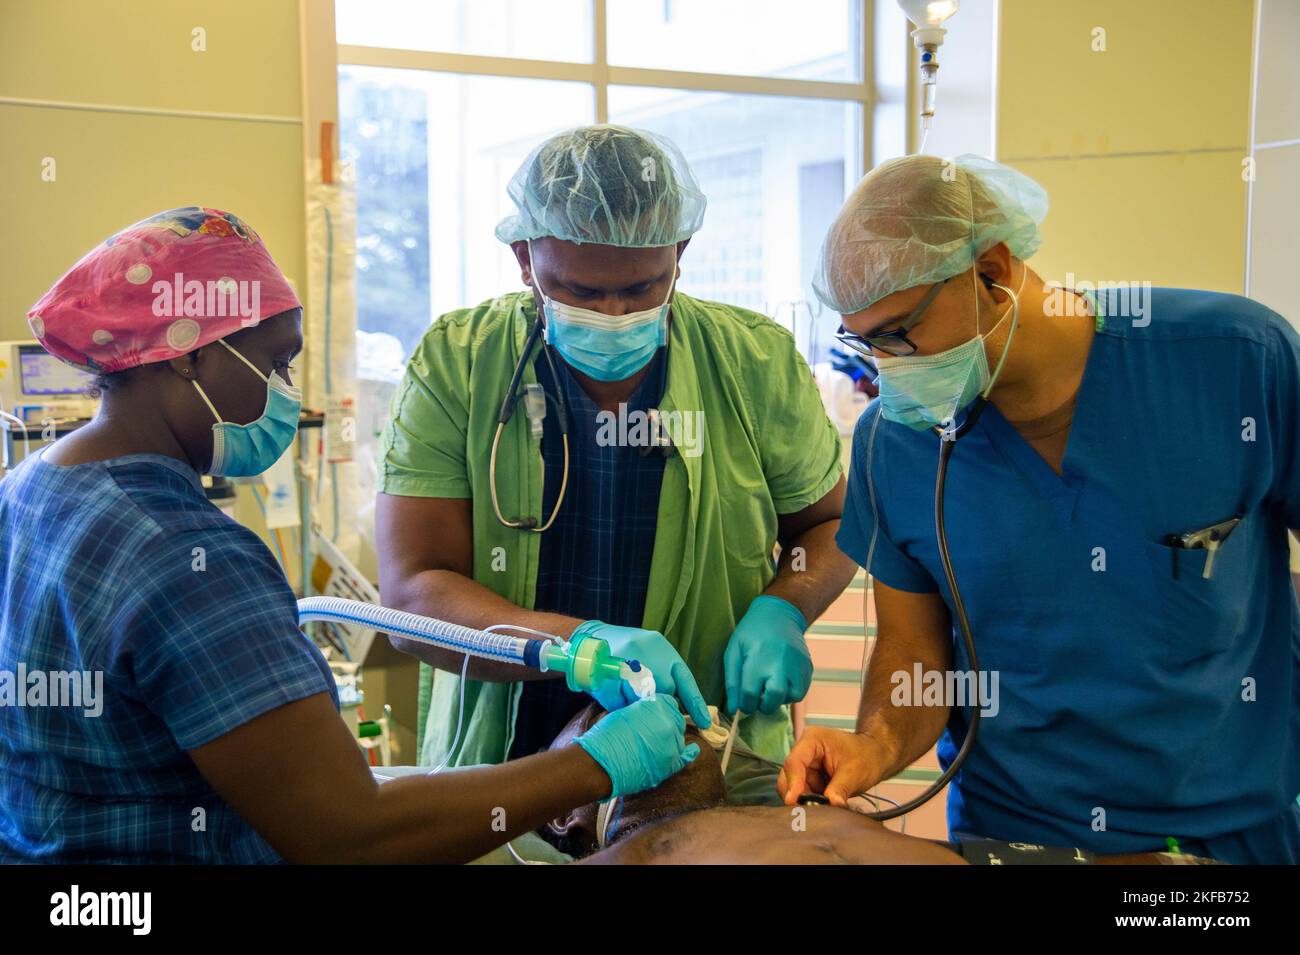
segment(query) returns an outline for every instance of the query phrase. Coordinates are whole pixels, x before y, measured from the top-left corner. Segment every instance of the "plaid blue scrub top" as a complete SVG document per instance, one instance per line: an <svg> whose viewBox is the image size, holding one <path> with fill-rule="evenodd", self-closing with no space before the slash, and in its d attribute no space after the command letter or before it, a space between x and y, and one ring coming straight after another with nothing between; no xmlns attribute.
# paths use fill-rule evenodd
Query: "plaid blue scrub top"
<svg viewBox="0 0 1300 955"><path fill-rule="evenodd" d="M562 360L556 358L559 382L553 381L544 356L534 362L539 382L551 396L561 387L569 408L570 473L566 495L554 524L542 534L534 609L630 627L641 627L658 520L659 498L666 459L660 453L644 453L637 447L600 444L600 411ZM572 716L591 702L590 696L569 690L563 680L526 681L520 700L511 757L518 758L547 748ZM564 458L556 405L549 402L542 443L545 474L543 513L549 516L561 486ZM666 384L667 349L658 349L644 378L627 402L627 412L645 412L659 404Z"/></svg>
<svg viewBox="0 0 1300 955"><path fill-rule="evenodd" d="M279 706L323 692L339 703L333 680L321 654L296 627L296 600L277 562L257 537L208 502L195 472L174 458L143 453L73 466L56 466L35 453L0 482L0 579L4 586L0 638L0 862L253 863L281 861L276 852L208 786L186 753ZM99 671L103 690L96 706L18 706L14 685L22 666L31 690L33 671Z"/></svg>

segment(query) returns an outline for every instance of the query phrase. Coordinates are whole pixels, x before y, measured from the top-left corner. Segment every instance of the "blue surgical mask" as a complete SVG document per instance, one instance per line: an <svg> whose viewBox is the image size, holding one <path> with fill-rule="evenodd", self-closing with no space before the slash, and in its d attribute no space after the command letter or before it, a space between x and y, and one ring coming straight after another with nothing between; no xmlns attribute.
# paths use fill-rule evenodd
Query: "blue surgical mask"
<svg viewBox="0 0 1300 955"><path fill-rule="evenodd" d="M959 410L967 406L979 395L988 396L1005 361L1018 323L1020 294L993 282L1011 297L1012 304L989 332L980 334L956 347L931 355L892 356L878 355L875 362L880 373L878 385L883 417L919 431L936 426L950 426ZM990 373L985 349L986 340L1008 316L1012 316L1012 325L996 371ZM1026 281L1022 274L1021 289Z"/></svg>
<svg viewBox="0 0 1300 955"><path fill-rule="evenodd" d="M263 414L252 422L242 425L224 421L197 381L192 382L217 421L213 426L213 449L211 463L206 472L214 476L244 477L262 474L272 466L291 445L297 433L302 392L290 385L273 370L268 378L251 362L226 342L219 341L267 383L267 399Z"/></svg>
<svg viewBox="0 0 1300 955"><path fill-rule="evenodd" d="M629 378L647 365L658 348L666 344L667 323L673 287L661 306L617 316L570 305L550 299L537 285L544 306L546 342L553 346L570 366L598 381L620 381Z"/></svg>

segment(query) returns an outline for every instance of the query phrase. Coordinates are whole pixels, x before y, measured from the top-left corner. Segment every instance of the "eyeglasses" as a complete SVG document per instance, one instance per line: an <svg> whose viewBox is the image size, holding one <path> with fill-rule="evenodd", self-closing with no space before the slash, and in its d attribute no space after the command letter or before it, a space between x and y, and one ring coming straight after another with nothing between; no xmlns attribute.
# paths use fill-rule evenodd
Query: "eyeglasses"
<svg viewBox="0 0 1300 955"><path fill-rule="evenodd" d="M897 357L907 356L916 352L918 346L905 336L919 321L934 299L950 279L945 279L931 288L916 307L903 321L899 327L890 331L864 337L846 331L842 324L835 335L836 339L860 354L869 357L878 352Z"/></svg>

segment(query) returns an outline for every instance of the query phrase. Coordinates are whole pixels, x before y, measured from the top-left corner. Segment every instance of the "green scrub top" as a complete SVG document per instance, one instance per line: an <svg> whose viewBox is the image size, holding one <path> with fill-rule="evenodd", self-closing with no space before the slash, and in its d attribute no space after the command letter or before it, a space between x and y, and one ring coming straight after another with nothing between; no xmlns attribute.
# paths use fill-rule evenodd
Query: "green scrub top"
<svg viewBox="0 0 1300 955"><path fill-rule="evenodd" d="M665 462L643 627L663 633L690 666L707 702L725 708L723 653L738 620L774 577L778 515L796 512L823 498L841 477L841 442L823 407L815 382L790 333L763 315L737 307L698 300L677 292L672 297L667 379L659 410L666 420L670 412L701 413L702 429L693 454L684 445ZM378 490L388 495L472 499L475 580L512 603L533 608L541 535L502 526L493 513L488 481L490 451L500 406L537 311L530 291L520 291L441 316L422 338L394 395L381 445ZM510 752L522 683L467 680L460 739L447 765L500 763ZM541 513L543 469L540 445L521 412L506 426L498 452L497 489L503 515ZM461 685L460 675L421 665L418 759L421 766L442 763L456 735ZM751 749L769 759L782 760L794 740L787 706L777 714L744 718L739 734ZM537 381L531 363L522 381Z"/></svg>

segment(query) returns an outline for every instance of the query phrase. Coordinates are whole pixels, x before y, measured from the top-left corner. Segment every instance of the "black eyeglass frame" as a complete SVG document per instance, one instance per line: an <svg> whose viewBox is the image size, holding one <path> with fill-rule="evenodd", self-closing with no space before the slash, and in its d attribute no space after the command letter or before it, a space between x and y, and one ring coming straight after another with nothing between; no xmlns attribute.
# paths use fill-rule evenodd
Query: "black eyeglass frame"
<svg viewBox="0 0 1300 955"><path fill-rule="evenodd" d="M896 357L904 357L914 354L917 349L916 344L906 337L906 333L918 324L924 313L945 285L950 281L951 277L935 284L919 303L917 307L905 318L899 327L888 332L864 337L846 331L841 323L834 337L861 355L872 358L877 352Z"/></svg>

